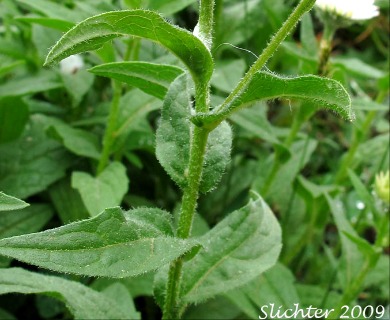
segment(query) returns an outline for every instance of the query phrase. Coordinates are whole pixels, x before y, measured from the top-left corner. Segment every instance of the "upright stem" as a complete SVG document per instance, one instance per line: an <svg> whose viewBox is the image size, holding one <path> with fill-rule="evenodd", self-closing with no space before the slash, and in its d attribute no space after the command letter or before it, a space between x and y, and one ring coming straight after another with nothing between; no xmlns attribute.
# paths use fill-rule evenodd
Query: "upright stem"
<svg viewBox="0 0 390 320"><path fill-rule="evenodd" d="M319 61L318 74L322 76L326 76L328 73L328 68L329 60L332 49L332 41L336 30L335 27L330 25L329 22L325 22L323 36L320 43L320 54Z"/></svg>
<svg viewBox="0 0 390 320"><path fill-rule="evenodd" d="M188 185L183 194L182 203L178 225L177 236L184 239L188 238L190 234L198 198L203 166L204 156L206 149L207 141L209 132L206 129L195 126L192 139L188 172ZM180 310L177 302L179 295L183 261L180 258L171 263L167 286L165 303L163 313L163 319L178 319L180 316Z"/></svg>
<svg viewBox="0 0 390 320"><path fill-rule="evenodd" d="M209 132L207 129L195 126L191 138L190 156L188 168L188 174L187 178L188 184L183 193L181 208L177 232L177 236L184 239L189 238L199 195L199 188L202 176L204 158ZM163 319L179 319L184 306L179 306L178 299L179 297L183 263L183 258L179 258L171 263L168 276L165 302L163 310ZM206 45L211 49L213 28L213 14L214 0L200 0L199 33L204 40ZM209 108L209 87L208 83L196 83L196 112L207 112Z"/></svg>
<svg viewBox="0 0 390 320"><path fill-rule="evenodd" d="M103 148L101 156L99 160L97 171L97 176L104 170L108 163L111 152L112 147L114 140L114 133L116 129L117 121L119 110L119 103L121 95L122 88L121 83L117 81L113 81L113 97L112 102L110 108L108 119L108 123L106 129L103 139Z"/></svg>
<svg viewBox="0 0 390 320"><path fill-rule="evenodd" d="M213 32L213 27L214 19L213 21L214 9L214 0L200 0L199 17L199 32L202 37L205 41L206 46L210 49L212 44Z"/></svg>

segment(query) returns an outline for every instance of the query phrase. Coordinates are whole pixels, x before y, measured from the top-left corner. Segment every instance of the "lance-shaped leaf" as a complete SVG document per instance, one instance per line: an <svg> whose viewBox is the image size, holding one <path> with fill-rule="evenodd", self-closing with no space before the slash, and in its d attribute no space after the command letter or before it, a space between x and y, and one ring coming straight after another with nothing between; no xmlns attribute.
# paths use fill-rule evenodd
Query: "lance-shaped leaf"
<svg viewBox="0 0 390 320"><path fill-rule="evenodd" d="M181 292L181 299L184 304L190 302L194 303L202 301L247 283L275 264L278 258L281 248L281 232L279 224L272 212L260 197L244 207L230 214L209 232L198 239L204 248L191 260L184 265L183 274L183 284Z"/></svg>
<svg viewBox="0 0 390 320"><path fill-rule="evenodd" d="M257 72L254 76L245 91L235 97L228 103L216 109L210 113L201 114L194 116L192 120L195 124L200 125L215 123L222 121L241 108L248 106L259 100L267 100L279 98L308 100L309 101L314 101L317 107L322 108L327 108L338 113L342 117L351 121L355 118L351 105L351 100L349 95L343 86L338 82L334 80L312 75L308 75L289 78L263 72Z"/></svg>
<svg viewBox="0 0 390 320"><path fill-rule="evenodd" d="M56 271L91 276L99 276L117 278L129 277L141 274L161 267L182 255L195 245L195 241L174 238L169 214L159 209L143 208L122 212L121 208L111 208L104 211L94 218L73 223L57 228L38 233L7 238L0 240L0 253L18 260Z"/></svg>
<svg viewBox="0 0 390 320"><path fill-rule="evenodd" d="M189 119L191 114L191 104L185 74L175 80L171 85L165 98L162 110L160 123L156 133L156 155L161 164L174 181L183 189L187 186L187 175L186 173L190 155L191 123ZM211 132L206 149L204 165L204 172L200 187L200 191L205 193L211 190L220 180L230 158L230 152L232 140L232 135L230 126L226 123L222 123L218 128Z"/></svg>
<svg viewBox="0 0 390 320"><path fill-rule="evenodd" d="M54 46L48 54L45 64L51 64L73 54L100 48L104 43L120 36L130 35L147 39L159 43L180 58L189 69L193 77L196 84L208 83L212 73L213 63L210 53L203 43L196 37L186 30L174 26L165 21L160 15L154 12L143 10L126 10L109 12L94 16L83 21L67 32Z"/></svg>
<svg viewBox="0 0 390 320"><path fill-rule="evenodd" d="M0 192L0 211L16 210L25 208L25 207L29 206L29 204L19 199L8 195L2 192Z"/></svg>
<svg viewBox="0 0 390 320"><path fill-rule="evenodd" d="M104 294L93 290L77 282L53 276L39 274L19 268L11 268L7 269L0 269L0 294L16 293L29 294L47 294L63 301L66 305L70 312L74 315L75 319L135 319L138 313L130 314L126 314L118 303Z"/></svg>
<svg viewBox="0 0 390 320"><path fill-rule="evenodd" d="M121 81L138 88L149 94L158 98L163 99L171 82L177 77L184 72L182 69L174 66L150 63L146 62L118 62L103 64L87 70L97 75L112 78Z"/></svg>

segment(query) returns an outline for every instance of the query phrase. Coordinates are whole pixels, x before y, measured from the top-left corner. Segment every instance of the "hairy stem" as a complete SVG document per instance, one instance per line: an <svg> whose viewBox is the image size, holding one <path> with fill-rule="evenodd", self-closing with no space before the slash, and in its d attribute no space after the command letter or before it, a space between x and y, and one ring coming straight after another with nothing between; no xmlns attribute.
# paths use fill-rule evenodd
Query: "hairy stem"
<svg viewBox="0 0 390 320"><path fill-rule="evenodd" d="M213 27L214 19L213 21L214 7L214 0L200 0L199 17L199 22L198 26L199 28L199 32L205 43L208 48L210 49L212 45L213 31Z"/></svg>
<svg viewBox="0 0 390 320"><path fill-rule="evenodd" d="M209 132L206 128L194 127L193 133L191 139L190 157L187 174L187 178L188 184L183 194L180 214L177 232L177 236L184 239L189 238L199 195L199 190L202 174L204 158ZM165 302L163 310L163 319L179 319L183 310L183 306L179 306L179 297L183 262L182 258L179 258L172 262L169 270ZM210 49L212 44L213 28L213 16L214 0L200 0L199 32L204 41L206 46ZM209 83L196 83L196 91L195 95L196 105L196 112L207 112L209 108Z"/></svg>
<svg viewBox="0 0 390 320"><path fill-rule="evenodd" d="M182 203L178 225L177 236L184 239L188 238L190 234L198 198L203 166L204 156L206 149L207 141L209 132L203 128L194 127L190 155L188 171L188 185L183 194ZM183 261L181 257L171 264L169 272L169 276L167 286L167 291L163 315L163 319L178 319L180 315L179 314L178 298L180 289L181 273Z"/></svg>

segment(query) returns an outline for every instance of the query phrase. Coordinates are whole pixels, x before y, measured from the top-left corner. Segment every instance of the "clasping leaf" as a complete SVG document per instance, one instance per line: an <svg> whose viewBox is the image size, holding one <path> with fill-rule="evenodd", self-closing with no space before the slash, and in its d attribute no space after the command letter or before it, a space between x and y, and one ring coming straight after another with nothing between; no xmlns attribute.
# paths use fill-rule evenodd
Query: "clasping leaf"
<svg viewBox="0 0 390 320"><path fill-rule="evenodd" d="M138 275L161 267L185 253L198 243L193 240L185 240L174 238L169 214L159 209L141 208L124 212L119 208L111 208L104 211L94 218L73 223L57 228L38 233L7 238L0 240L0 253L27 263L57 271L90 276L99 276L120 278Z"/></svg>

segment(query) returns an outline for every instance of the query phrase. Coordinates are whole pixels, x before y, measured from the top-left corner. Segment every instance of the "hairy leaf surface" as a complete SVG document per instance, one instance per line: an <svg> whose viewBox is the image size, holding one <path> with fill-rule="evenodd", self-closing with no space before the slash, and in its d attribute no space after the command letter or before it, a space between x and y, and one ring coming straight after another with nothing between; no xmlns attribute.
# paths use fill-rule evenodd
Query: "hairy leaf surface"
<svg viewBox="0 0 390 320"><path fill-rule="evenodd" d="M38 233L8 238L0 240L0 254L8 256L31 264L57 271L90 276L98 276L120 278L138 275L161 267L185 253L195 245L194 241L174 238L169 214L159 209L143 208L122 212L121 208L111 208L106 210L94 218L73 223L57 228Z"/></svg>
<svg viewBox="0 0 390 320"><path fill-rule="evenodd" d="M156 133L156 155L161 164L174 181L183 189L187 184L187 173L186 173L190 155L191 124L190 120L191 108L190 96L188 90L185 75L177 78L170 87L163 104L160 123ZM211 190L220 180L227 165L230 160L230 152L232 141L232 134L230 126L226 123L223 123L210 134L206 149L203 174L203 178L200 185L200 191L205 193Z"/></svg>
<svg viewBox="0 0 390 320"><path fill-rule="evenodd" d="M66 306L76 319L136 319L137 314L126 314L116 302L108 297L104 294L93 290L77 282L68 280L53 276L39 274L19 268L10 268L8 269L0 269L0 294L14 293L31 294L50 294L65 302Z"/></svg>
<svg viewBox="0 0 390 320"><path fill-rule="evenodd" d="M128 61L126 62L118 62L103 64L89 69L89 71L97 75L112 78L121 81L138 88L149 94L158 98L163 99L171 82L178 76L184 72L182 69L173 66L157 64L145 62L133 62Z"/></svg>
<svg viewBox="0 0 390 320"><path fill-rule="evenodd" d="M189 32L185 30L172 25L167 22L158 14L150 11L140 10L127 10L119 11L109 12L94 16L83 21L66 33L56 44L51 50L48 55L45 64L49 64L57 62L66 57L73 54L100 48L106 42L120 36L131 35L138 37L145 38L158 43L165 47L181 59L189 69L197 84L208 83L212 73L213 63L210 53L201 41Z"/></svg>
<svg viewBox="0 0 390 320"><path fill-rule="evenodd" d="M244 207L230 214L209 232L199 239L204 248L191 260L184 265L183 272L183 285L181 293L182 302L199 302L228 291L249 282L276 263L281 247L281 232L278 222L265 202L260 197Z"/></svg>
<svg viewBox="0 0 390 320"><path fill-rule="evenodd" d="M354 121L355 116L351 107L351 100L349 95L342 85L338 82L334 80L312 75L287 78L264 72L257 72L254 76L245 91L235 97L220 111L217 107L215 112L208 114L201 114L194 117L193 121L198 124L205 124L223 120L239 109L250 105L259 100L269 100L278 98L307 100L316 102L316 106L320 108L327 108L337 113L347 120Z"/></svg>

